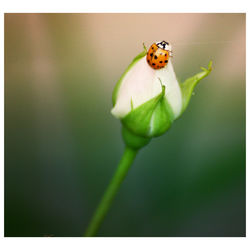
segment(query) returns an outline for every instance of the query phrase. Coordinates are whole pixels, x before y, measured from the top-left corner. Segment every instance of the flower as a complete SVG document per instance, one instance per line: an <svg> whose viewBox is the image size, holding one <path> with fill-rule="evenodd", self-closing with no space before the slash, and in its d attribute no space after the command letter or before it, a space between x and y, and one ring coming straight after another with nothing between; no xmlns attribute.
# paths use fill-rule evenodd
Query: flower
<svg viewBox="0 0 250 250"><path fill-rule="evenodd" d="M144 51L135 57L115 86L112 97L113 105L111 112L116 118L120 119L125 130L138 137L151 138L162 134L167 131L172 124L174 120L180 116L186 108L192 95L192 91L199 81L208 75L211 70L211 61L208 67L208 69L202 68L203 71L188 79L183 83L179 84L176 77L172 63L171 56L165 68L159 69L153 69L146 60L147 50L144 45Z"/></svg>

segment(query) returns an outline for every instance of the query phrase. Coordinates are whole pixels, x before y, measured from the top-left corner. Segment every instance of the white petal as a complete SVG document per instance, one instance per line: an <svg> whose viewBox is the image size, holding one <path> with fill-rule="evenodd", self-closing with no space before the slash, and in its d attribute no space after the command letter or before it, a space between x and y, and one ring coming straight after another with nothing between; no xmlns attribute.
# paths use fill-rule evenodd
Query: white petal
<svg viewBox="0 0 250 250"><path fill-rule="evenodd" d="M161 93L162 89L160 83L156 84L153 84L155 77L157 71L149 66L146 60L146 56L138 61L132 68L132 69L128 71L123 80L117 95L117 100L115 106L111 111L113 115L119 118L123 117L130 112L132 107L131 102L133 103L133 107L134 109L144 103Z"/></svg>
<svg viewBox="0 0 250 250"><path fill-rule="evenodd" d="M133 105L134 109L144 103L155 97L161 93L162 89L161 84L166 85L165 91L165 95L168 101L171 106L176 118L180 114L182 106L182 97L180 88L174 72L172 64L170 59L165 68L158 70L151 68L148 64L145 56L138 61L126 74L118 91L117 100L115 106L110 112L115 116L121 118L127 115L131 110Z"/></svg>
<svg viewBox="0 0 250 250"><path fill-rule="evenodd" d="M172 63L170 59L166 67L159 70L156 70L156 74L154 83L155 85L159 84L159 77L162 83L162 84L166 86L165 91L165 95L168 101L168 102L171 106L175 116L175 118L178 117L181 112L182 108L182 95L181 90L174 71Z"/></svg>

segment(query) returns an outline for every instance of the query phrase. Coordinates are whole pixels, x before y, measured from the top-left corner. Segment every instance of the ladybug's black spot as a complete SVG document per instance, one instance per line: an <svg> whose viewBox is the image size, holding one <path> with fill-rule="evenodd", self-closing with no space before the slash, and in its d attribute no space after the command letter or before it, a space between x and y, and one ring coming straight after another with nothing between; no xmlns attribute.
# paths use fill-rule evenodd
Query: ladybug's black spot
<svg viewBox="0 0 250 250"><path fill-rule="evenodd" d="M154 58L157 59L157 56L155 54Z"/></svg>
<svg viewBox="0 0 250 250"><path fill-rule="evenodd" d="M169 60L165 60L165 63L169 62L167 61Z"/></svg>
<svg viewBox="0 0 250 250"><path fill-rule="evenodd" d="M153 66L155 66L155 63L152 63Z"/></svg>
<svg viewBox="0 0 250 250"><path fill-rule="evenodd" d="M152 46L152 49L154 49L154 46Z"/></svg>
<svg viewBox="0 0 250 250"><path fill-rule="evenodd" d="M164 55L167 56L167 54Z"/></svg>
<svg viewBox="0 0 250 250"><path fill-rule="evenodd" d="M159 62L162 63L162 61Z"/></svg>
<svg viewBox="0 0 250 250"><path fill-rule="evenodd" d="M153 57L153 53L151 53L150 56Z"/></svg>
<svg viewBox="0 0 250 250"><path fill-rule="evenodd" d="M148 64L150 61L151 60L147 60Z"/></svg>

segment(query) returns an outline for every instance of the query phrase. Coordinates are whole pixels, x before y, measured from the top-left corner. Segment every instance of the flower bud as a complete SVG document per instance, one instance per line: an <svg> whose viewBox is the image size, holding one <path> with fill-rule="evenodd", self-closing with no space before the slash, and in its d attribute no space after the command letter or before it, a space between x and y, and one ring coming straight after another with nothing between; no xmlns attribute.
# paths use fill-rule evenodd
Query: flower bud
<svg viewBox="0 0 250 250"><path fill-rule="evenodd" d="M113 106L111 113L120 120L126 129L126 133L130 132L133 135L145 138L151 138L162 134L167 131L172 124L174 120L180 116L186 108L188 104L194 88L199 81L210 73L211 69L211 62L208 69L202 68L203 71L188 79L184 83L180 84L178 82L173 68L171 56L168 58L166 66L159 69L152 68L147 61L147 51L144 45L144 51L135 57L116 85L112 96ZM170 44L169 47L171 51Z"/></svg>

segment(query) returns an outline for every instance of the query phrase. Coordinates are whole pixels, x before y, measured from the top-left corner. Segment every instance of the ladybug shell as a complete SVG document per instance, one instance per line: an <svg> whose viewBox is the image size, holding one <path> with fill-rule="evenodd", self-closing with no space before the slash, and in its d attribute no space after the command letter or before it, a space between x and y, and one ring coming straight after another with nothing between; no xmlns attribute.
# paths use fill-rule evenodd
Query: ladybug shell
<svg viewBox="0 0 250 250"><path fill-rule="evenodd" d="M152 68L156 69L160 69L166 66L168 62L169 58L169 51L158 47L155 42L149 49L146 58L148 63Z"/></svg>

